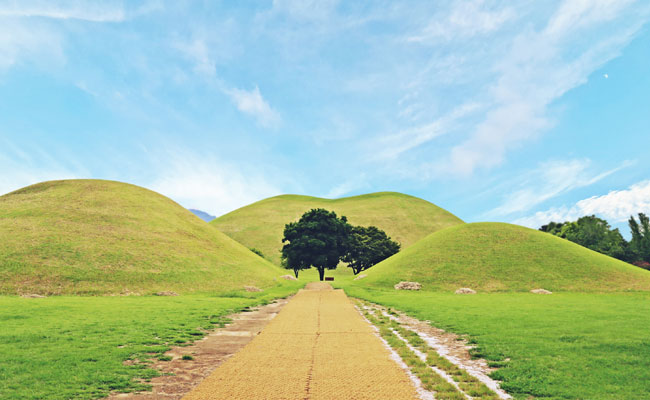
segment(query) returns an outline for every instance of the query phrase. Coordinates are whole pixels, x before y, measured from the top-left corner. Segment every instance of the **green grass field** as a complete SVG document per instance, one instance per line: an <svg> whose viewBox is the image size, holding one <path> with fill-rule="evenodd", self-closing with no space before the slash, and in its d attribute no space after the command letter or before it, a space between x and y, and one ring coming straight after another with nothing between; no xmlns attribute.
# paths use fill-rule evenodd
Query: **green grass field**
<svg viewBox="0 0 650 400"><path fill-rule="evenodd" d="M494 366L502 367L492 375L502 382L502 387L516 398L581 399L650 399L650 342L648 333L650 329L650 293L566 293L547 296L524 293L497 293L470 295L426 292L408 292L362 288L340 280L336 286L344 287L348 295L390 306L423 320L430 320L434 326L466 336L479 347L472 354L489 360Z"/></svg>
<svg viewBox="0 0 650 400"><path fill-rule="evenodd" d="M168 290L184 293L196 291L225 291L241 289L244 284L267 288L277 284L276 278L285 272L253 253L168 198L156 193L133 185L117 182L93 180L69 180L40 183L0 197L0 294L32 293L45 294L92 294L134 292L143 294Z"/></svg>
<svg viewBox="0 0 650 400"><path fill-rule="evenodd" d="M335 278L334 284L353 296L395 308L447 330L464 335L479 346L472 352L501 368L493 374L515 398L586 399L650 398L650 291L650 273L547 234L514 225L495 223L465 224L451 214L423 200L396 193L380 193L335 200L298 196L278 196L244 207L207 224L166 197L136 186L110 181L78 180L45 182L0 197L0 293L12 296L0 296L0 399L95 399L114 391L145 390L146 380L157 374L145 362L126 366L123 361L153 359L170 347L201 338L205 330L219 324L227 313L291 294L307 282L319 280L316 270L301 271L298 283L279 279L280 275L293 273L255 255L245 247L255 247L272 261L278 263L283 226L311 208L323 207L347 216L352 224L378 226L404 245L404 250L367 271L367 278L353 282L354 274L345 266L325 274ZM69 296L113 294L128 292L148 294L169 289L183 294L177 297L135 296ZM424 285L421 292L396 291L391 287L399 281L418 281ZM451 294L460 286L478 290L478 295L464 296ZM55 294L47 298L28 299L13 296L22 293ZM556 292L548 297L523 292L540 287ZM241 289L245 284L263 288L264 292L248 293Z"/></svg>
<svg viewBox="0 0 650 400"><path fill-rule="evenodd" d="M147 389L146 383L138 383L137 379L148 379L158 374L144 363L129 366L122 363L126 360L147 360L165 352L170 347L200 339L205 331L224 321L224 316L235 311L294 293L305 282L288 282L282 286L256 293L232 292L229 298L206 294L196 294L174 297L140 296L93 297L61 296L34 299L0 296L0 353L2 357L0 364L0 399L98 399L115 390L124 392Z"/></svg>
<svg viewBox="0 0 650 400"><path fill-rule="evenodd" d="M463 223L456 216L422 199L404 194L392 192L382 192L332 200L314 197L294 195L285 195L269 198L244 207L213 220L210 224L247 247L260 249L266 258L276 264L280 263L281 242L285 224L298 220L303 213L313 208L325 208L335 212L339 215L345 215L352 224L364 226L374 225L383 230L395 240L401 243L404 249L429 234L444 228Z"/></svg>
<svg viewBox="0 0 650 400"><path fill-rule="evenodd" d="M527 291L538 288L554 291L567 291L590 292L632 290L650 290L650 272L590 250L552 235L519 226L500 223L473 223L455 226L433 233L410 247L376 265L366 272L368 278L358 281L358 285L382 288L391 288L400 281L417 281L423 285L423 290L452 292L461 287L468 287L481 292L508 291Z"/></svg>

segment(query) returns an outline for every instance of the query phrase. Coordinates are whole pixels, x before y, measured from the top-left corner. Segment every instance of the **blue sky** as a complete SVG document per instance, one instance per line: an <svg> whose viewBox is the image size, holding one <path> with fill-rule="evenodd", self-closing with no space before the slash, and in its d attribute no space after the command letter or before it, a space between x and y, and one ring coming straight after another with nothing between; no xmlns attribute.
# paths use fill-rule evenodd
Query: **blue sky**
<svg viewBox="0 0 650 400"><path fill-rule="evenodd" d="M219 215L267 196L288 193L335 197L387 190L404 192L427 199L470 221L507 221L535 227L550 220L564 220L595 213L622 227L631 213L650 211L650 4L646 0L480 1L422 2L295 0L223 2L108 1L0 1L0 194L47 179L98 178L125 181L157 190L186 206Z"/></svg>

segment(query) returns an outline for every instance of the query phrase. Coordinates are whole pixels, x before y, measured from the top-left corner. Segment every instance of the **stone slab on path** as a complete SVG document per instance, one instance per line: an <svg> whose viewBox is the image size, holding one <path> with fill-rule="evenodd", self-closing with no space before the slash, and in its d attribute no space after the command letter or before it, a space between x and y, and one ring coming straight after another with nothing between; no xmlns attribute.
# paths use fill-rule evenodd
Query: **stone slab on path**
<svg viewBox="0 0 650 400"><path fill-rule="evenodd" d="M234 399L418 399L417 391L410 379L397 363L390 358L390 353L378 337L372 327L362 318L342 290L332 290L329 285L310 285L293 297L259 335L240 351L220 366L183 399L189 400Z"/></svg>

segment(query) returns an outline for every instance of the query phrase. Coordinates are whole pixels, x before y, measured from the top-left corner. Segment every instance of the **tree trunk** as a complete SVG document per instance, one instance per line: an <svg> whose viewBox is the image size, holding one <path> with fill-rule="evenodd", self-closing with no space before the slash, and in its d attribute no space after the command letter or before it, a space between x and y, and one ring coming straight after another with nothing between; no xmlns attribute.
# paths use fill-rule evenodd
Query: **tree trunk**
<svg viewBox="0 0 650 400"><path fill-rule="evenodd" d="M320 281L323 281L324 279L325 268L318 268L319 275L320 279Z"/></svg>
<svg viewBox="0 0 650 400"><path fill-rule="evenodd" d="M294 269L294 273L297 280L299 271L298 269Z"/></svg>

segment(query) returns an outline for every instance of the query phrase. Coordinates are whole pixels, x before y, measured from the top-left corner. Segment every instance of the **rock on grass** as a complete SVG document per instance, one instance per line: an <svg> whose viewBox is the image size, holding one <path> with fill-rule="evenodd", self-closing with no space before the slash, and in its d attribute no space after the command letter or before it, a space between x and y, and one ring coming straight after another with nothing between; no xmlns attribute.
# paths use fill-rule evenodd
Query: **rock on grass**
<svg viewBox="0 0 650 400"><path fill-rule="evenodd" d="M403 281L393 286L397 290L420 290L422 286L419 282L413 282Z"/></svg>

